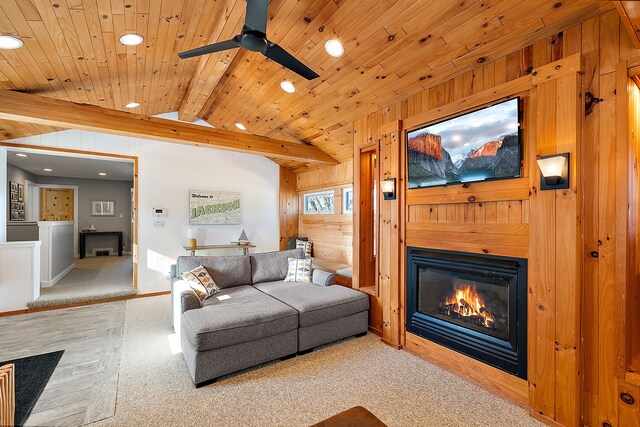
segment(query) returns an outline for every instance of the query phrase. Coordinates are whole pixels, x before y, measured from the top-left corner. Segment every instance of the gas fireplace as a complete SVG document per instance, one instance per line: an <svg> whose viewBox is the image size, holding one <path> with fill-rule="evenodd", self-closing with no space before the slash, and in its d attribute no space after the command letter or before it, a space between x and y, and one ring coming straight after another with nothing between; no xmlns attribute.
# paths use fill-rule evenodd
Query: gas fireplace
<svg viewBox="0 0 640 427"><path fill-rule="evenodd" d="M407 248L407 331L428 339L520 377L526 379L527 261L522 259L414 248Z"/></svg>

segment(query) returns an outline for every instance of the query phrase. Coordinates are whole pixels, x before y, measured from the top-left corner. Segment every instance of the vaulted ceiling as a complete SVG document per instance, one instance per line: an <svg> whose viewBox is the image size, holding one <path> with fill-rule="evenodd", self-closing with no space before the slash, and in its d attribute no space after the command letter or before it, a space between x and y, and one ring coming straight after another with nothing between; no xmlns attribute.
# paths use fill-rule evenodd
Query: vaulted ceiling
<svg viewBox="0 0 640 427"><path fill-rule="evenodd" d="M19 36L25 43L20 50L0 50L0 88L21 90L40 95L151 115L178 110L181 120L204 119L216 127L235 130L236 121L245 124L247 132L286 140L310 142L342 162L352 158L352 121L382 107L477 66L479 62L490 61L614 7L610 2L569 0L270 0L267 36L291 52L321 75L310 83L259 54L238 49L189 60L179 60L178 52L228 38L239 32L244 19L246 0L0 0L0 34ZM0 140L57 130L46 126L0 121ZM323 48L326 40L338 38L345 47L344 57L330 57ZM142 35L145 42L133 48L121 45L118 38L128 32ZM297 90L294 94L285 93L278 84L285 79L295 83ZM132 101L142 105L130 111L123 106ZM300 167L298 162L281 162L292 167Z"/></svg>

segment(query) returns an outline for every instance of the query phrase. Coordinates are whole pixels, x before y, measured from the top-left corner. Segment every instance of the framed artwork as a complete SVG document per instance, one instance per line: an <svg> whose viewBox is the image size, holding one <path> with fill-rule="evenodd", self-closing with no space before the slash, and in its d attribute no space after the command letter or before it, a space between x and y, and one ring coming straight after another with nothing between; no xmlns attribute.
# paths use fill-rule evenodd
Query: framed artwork
<svg viewBox="0 0 640 427"><path fill-rule="evenodd" d="M91 201L91 216L115 216L115 201Z"/></svg>
<svg viewBox="0 0 640 427"><path fill-rule="evenodd" d="M202 225L241 224L241 212L240 193L234 192L219 192L199 190L189 190L189 206L190 214L189 225Z"/></svg>
<svg viewBox="0 0 640 427"><path fill-rule="evenodd" d="M9 204L10 212L9 221L25 221L24 185L11 181L9 183Z"/></svg>

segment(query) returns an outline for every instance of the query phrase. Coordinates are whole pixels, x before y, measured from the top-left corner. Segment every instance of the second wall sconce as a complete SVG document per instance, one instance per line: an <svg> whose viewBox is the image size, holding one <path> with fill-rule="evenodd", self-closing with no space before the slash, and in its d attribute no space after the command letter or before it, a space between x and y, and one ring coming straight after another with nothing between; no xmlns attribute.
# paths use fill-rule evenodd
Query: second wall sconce
<svg viewBox="0 0 640 427"><path fill-rule="evenodd" d="M570 153L566 152L547 156L540 156L537 161L539 167L541 171L541 178L540 189L545 190L568 189L570 184L569 179Z"/></svg>
<svg viewBox="0 0 640 427"><path fill-rule="evenodd" d="M396 200L396 178L388 178L381 181L381 189L385 200Z"/></svg>

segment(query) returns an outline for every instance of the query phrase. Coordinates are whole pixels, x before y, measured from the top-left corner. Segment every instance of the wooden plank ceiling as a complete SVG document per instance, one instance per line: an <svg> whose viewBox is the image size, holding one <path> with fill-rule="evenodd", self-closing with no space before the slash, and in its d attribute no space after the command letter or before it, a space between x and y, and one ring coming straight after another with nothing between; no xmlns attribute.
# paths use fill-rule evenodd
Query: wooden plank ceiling
<svg viewBox="0 0 640 427"><path fill-rule="evenodd" d="M45 96L125 110L124 104L138 101L142 106L130 111L150 115L179 110L180 119L203 118L216 127L236 130L234 124L241 121L250 133L282 139L312 143L343 163L352 157L352 121L375 110L526 45L614 7L611 2L565 0L270 0L267 36L291 52L321 75L310 83L259 54L241 50L225 52L191 60L179 60L177 52L228 38L240 30L247 2L240 0L0 0L0 34L19 36L26 45L19 50L0 50L0 88L23 90ZM57 130L46 126L1 122L0 138L4 139ZM346 51L341 58L330 57L323 48L326 41L333 38L341 39ZM124 33L140 33L146 40L137 47L125 47L118 42ZM285 79L295 83L297 90L293 95L283 92L278 84ZM304 163L278 160L286 166L303 170Z"/></svg>

